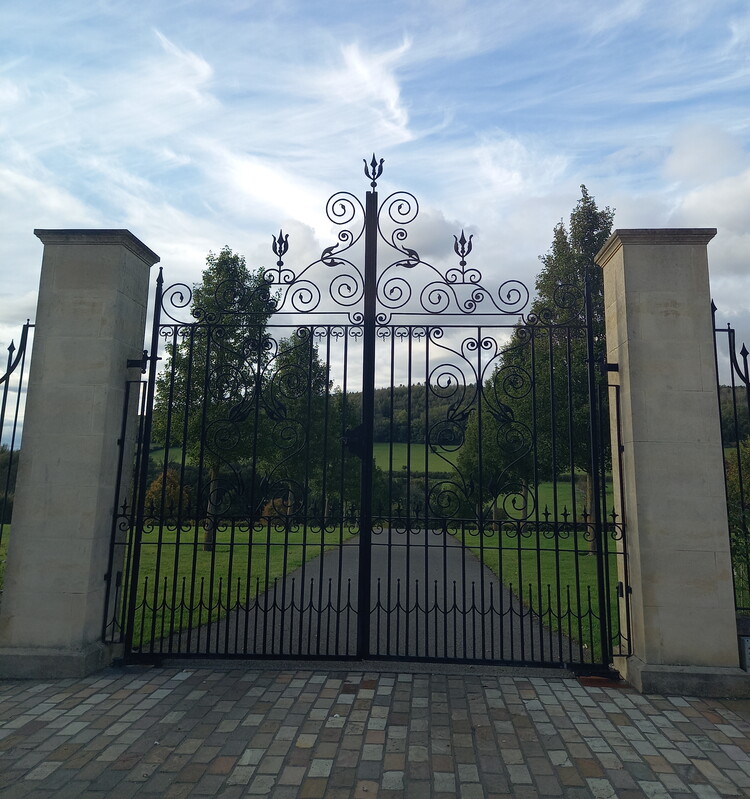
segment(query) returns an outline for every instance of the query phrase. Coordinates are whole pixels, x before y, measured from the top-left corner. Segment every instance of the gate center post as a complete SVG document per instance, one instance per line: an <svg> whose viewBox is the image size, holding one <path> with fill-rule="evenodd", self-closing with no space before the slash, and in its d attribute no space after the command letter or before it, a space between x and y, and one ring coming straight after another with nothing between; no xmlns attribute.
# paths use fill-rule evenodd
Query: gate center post
<svg viewBox="0 0 750 799"><path fill-rule="evenodd" d="M362 456L360 493L358 601L357 614L357 654L362 660L370 655L371 549L373 459L375 358L376 331L377 262L378 194L374 186L372 190L367 192L365 207L365 247L362 392Z"/></svg>

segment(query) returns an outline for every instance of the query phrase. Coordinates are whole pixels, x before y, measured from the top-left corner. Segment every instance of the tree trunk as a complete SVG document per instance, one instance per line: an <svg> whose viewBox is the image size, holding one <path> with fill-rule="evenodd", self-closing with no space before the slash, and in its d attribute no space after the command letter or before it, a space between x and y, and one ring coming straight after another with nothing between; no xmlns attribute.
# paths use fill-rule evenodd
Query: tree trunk
<svg viewBox="0 0 750 799"><path fill-rule="evenodd" d="M211 468L207 504L203 550L209 552L213 551L216 536L217 516L216 492L218 489L219 467L215 466Z"/></svg>
<svg viewBox="0 0 750 799"><path fill-rule="evenodd" d="M598 551L598 542L596 538L596 532L594 526L595 510L594 506L593 477L588 472L584 474L586 479L585 502L585 507L589 528L588 527L590 538L588 542L588 554L596 554Z"/></svg>

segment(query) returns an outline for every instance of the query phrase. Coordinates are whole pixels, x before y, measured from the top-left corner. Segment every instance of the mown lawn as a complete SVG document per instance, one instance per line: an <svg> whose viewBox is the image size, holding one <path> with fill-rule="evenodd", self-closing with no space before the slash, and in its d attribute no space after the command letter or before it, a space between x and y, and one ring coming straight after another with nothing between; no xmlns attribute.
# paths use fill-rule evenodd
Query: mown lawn
<svg viewBox="0 0 750 799"><path fill-rule="evenodd" d="M507 528L500 531L485 531L482 536L472 533L462 535L463 542L494 573L501 576L502 581L526 606L543 615L545 625L590 648L597 659L600 654L599 593L597 567L598 558L589 552L589 544L582 532L559 535L536 530L532 524L525 530L520 531ZM610 599L610 613L615 630L618 623L616 592L618 577L617 556L613 541L607 540L608 550L604 574L610 584L604 588Z"/></svg>
<svg viewBox="0 0 750 799"><path fill-rule="evenodd" d="M402 471L410 463L411 472L425 472L425 444L409 444L402 442L374 442L374 454L376 465L382 470L387 472L391 467L394 472ZM436 472L447 472L453 470L453 465L458 455L458 451L449 451L438 447L438 452L428 451L428 470ZM445 460L440 456L440 452L444 453ZM391 465L391 450L392 452L392 468Z"/></svg>
<svg viewBox="0 0 750 799"><path fill-rule="evenodd" d="M599 592L596 556L590 552L592 545L586 537L582 511L585 505L585 483L582 478L573 486L570 481L546 482L540 484L529 500L532 504L527 515L509 508L511 519L527 516L528 524L498 521L501 531L486 530L481 537L474 531L458 536L502 581L527 607L545 615L545 624L571 638L592 648L595 658L600 656ZM613 630L619 629L616 589L618 581L617 542L608 533L606 543L605 589L609 599ZM606 503L608 511L612 508L612 484L608 479L606 490ZM502 510L505 497L500 497L498 504ZM574 495L576 518L573 518ZM558 522L557 530L553 527L556 518Z"/></svg>
<svg viewBox="0 0 750 799"><path fill-rule="evenodd" d="M208 622L223 617L238 603L245 605L274 584L274 580L297 569L303 564L353 536L347 528L324 532L299 529L285 530L283 524L271 525L249 533L246 527L217 531L216 542L211 552L203 547L203 529L194 527L182 531L179 536L175 530L161 529L143 536L140 556L133 644L136 648L190 627L194 629ZM122 596L122 603L127 603L127 596Z"/></svg>

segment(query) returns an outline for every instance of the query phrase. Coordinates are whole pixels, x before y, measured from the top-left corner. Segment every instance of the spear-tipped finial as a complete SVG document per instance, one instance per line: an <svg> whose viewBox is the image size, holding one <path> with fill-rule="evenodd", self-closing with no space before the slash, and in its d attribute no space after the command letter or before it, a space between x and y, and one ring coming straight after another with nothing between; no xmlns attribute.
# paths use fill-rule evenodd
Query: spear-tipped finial
<svg viewBox="0 0 750 799"><path fill-rule="evenodd" d="M384 159L377 160L374 152L369 166L365 158L363 161L365 165L364 170L365 174L371 181L371 187L376 189L378 177L382 176Z"/></svg>
<svg viewBox="0 0 750 799"><path fill-rule="evenodd" d="M279 267L283 266L283 257L288 250L288 234L283 234L283 230L280 229L278 237L273 235L273 243L272 248L278 259L277 262L277 266Z"/></svg>
<svg viewBox="0 0 750 799"><path fill-rule="evenodd" d="M460 264L462 267L466 266L466 258L470 253L473 247L472 243L473 235L472 233L467 240L463 228L459 239L454 234L454 250L461 260L460 259Z"/></svg>

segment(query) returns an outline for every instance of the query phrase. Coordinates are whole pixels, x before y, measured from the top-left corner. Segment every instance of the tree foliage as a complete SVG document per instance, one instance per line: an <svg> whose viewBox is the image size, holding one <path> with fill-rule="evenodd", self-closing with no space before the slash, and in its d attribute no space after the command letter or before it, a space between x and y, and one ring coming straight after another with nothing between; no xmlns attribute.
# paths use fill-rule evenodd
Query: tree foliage
<svg viewBox="0 0 750 799"><path fill-rule="evenodd" d="M733 388L722 384L719 388L719 399L722 435L725 445L734 445L750 436L750 414L748 410L748 401L747 390L744 385Z"/></svg>
<svg viewBox="0 0 750 799"><path fill-rule="evenodd" d="M194 323L173 325L163 329L171 340L167 342L165 369L157 376L152 435L168 449L176 444L182 445L185 459L198 465L202 477L196 503L196 515L206 514L206 546L210 549L213 539L214 519L232 496L249 488L221 475L223 470L255 449L264 436L255 410L267 354L266 324L273 309L262 271L248 271L244 257L225 246L219 254L209 253L201 281L193 287L190 310Z"/></svg>
<svg viewBox="0 0 750 799"><path fill-rule="evenodd" d="M474 412L466 430L467 445L462 452L461 466L474 485L478 485L477 504L493 501L498 492L506 495L511 517L524 518L534 509L526 500L525 487L565 472L590 472L589 396L585 293L586 281L590 281L595 360L605 357L602 271L595 266L593 258L611 233L614 212L608 207L600 210L585 186L581 186L581 196L572 212L568 228L562 221L554 227L551 249L540 257L542 267L536 280L536 294L524 319L517 325L494 373L481 388L481 412ZM478 439L482 440L483 461L480 465Z"/></svg>
<svg viewBox="0 0 750 799"><path fill-rule="evenodd" d="M736 590L738 594L738 606L750 604L750 436L739 443L737 448L726 454L726 479L731 548Z"/></svg>

